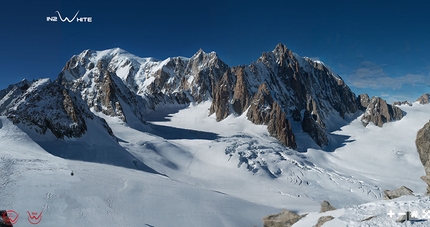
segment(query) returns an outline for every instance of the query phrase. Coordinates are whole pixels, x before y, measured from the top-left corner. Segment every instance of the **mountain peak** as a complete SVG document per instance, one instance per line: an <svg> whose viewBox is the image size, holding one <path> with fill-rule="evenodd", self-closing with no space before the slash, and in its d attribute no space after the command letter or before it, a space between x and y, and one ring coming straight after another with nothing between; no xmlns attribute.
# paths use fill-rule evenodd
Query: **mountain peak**
<svg viewBox="0 0 430 227"><path fill-rule="evenodd" d="M198 66L199 65L201 66L218 65L218 64L225 65L225 63L221 61L221 60L216 53L216 52L213 51L209 53L207 53L200 48L190 59L194 67Z"/></svg>
<svg viewBox="0 0 430 227"><path fill-rule="evenodd" d="M278 43L275 48L274 51L275 52L282 52L286 53L288 50L287 46L281 43Z"/></svg>
<svg viewBox="0 0 430 227"><path fill-rule="evenodd" d="M197 57L207 55L205 51L201 48L190 58L199 58Z"/></svg>
<svg viewBox="0 0 430 227"><path fill-rule="evenodd" d="M201 47L191 58L197 59L198 58L205 58L203 57L208 56L210 58L219 58L217 54L213 51L209 53L206 53Z"/></svg>
<svg viewBox="0 0 430 227"><path fill-rule="evenodd" d="M111 49L113 55L114 54L128 54L130 53L125 50L118 47L114 48Z"/></svg>
<svg viewBox="0 0 430 227"><path fill-rule="evenodd" d="M293 52L287 48L287 46L281 43L280 43L278 44L277 44L275 48L272 52L277 56L278 56L278 57L287 55L287 56L291 57L293 56Z"/></svg>

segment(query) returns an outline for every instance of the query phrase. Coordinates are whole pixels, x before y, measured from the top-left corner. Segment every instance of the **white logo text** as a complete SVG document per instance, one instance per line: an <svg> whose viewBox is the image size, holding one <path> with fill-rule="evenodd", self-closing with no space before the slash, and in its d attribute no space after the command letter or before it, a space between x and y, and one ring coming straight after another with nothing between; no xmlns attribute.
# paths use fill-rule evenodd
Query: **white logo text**
<svg viewBox="0 0 430 227"><path fill-rule="evenodd" d="M62 17L59 11L56 11L58 17L56 16L46 17L46 21L51 22L56 22L58 21L72 23L76 18L76 22L92 22L92 17L78 17L79 11L79 9L71 20L67 17Z"/></svg>

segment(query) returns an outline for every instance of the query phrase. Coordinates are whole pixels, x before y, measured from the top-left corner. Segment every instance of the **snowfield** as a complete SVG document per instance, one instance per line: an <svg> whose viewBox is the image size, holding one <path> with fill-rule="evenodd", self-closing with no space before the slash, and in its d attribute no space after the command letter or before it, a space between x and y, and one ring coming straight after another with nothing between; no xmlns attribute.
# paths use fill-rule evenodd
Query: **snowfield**
<svg viewBox="0 0 430 227"><path fill-rule="evenodd" d="M414 144L416 133L430 118L430 105L399 106L407 114L402 120L385 124L383 128L370 125L363 127L359 116L350 116L350 123L333 115L330 126L333 130L329 146L322 149L311 148L304 152L287 149L269 135L265 126L252 124L245 116L231 116L220 122L216 122L215 116L208 116L210 102L184 107L161 107L149 118L148 125L128 125L116 118L99 115L105 119L118 139L118 143L89 122L88 132L82 138L59 140L48 133L43 137L20 125L15 125L5 117L0 117L0 209L13 210L19 214L15 227L36 226L29 223L27 212L43 212L38 226L199 226L262 226L262 218L285 209L302 214L310 213L293 226L314 226L320 216L333 215L334 219L323 226L428 226L426 209L430 209L430 199L424 195L427 186L419 177L425 174ZM409 187L416 193L417 197L403 197L393 200L382 200L383 190L398 188L403 185ZM404 223L396 223L400 212L416 211L417 220ZM327 200L339 210L318 214L322 200ZM304 134L297 136L299 146L312 140Z"/></svg>

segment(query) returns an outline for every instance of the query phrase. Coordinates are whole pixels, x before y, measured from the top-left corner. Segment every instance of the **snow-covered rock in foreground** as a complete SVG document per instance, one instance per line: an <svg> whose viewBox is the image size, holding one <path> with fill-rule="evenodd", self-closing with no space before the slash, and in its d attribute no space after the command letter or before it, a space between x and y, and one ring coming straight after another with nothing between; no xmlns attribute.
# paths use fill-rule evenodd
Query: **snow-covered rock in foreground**
<svg viewBox="0 0 430 227"><path fill-rule="evenodd" d="M420 197L406 196L388 201L384 200L358 205L354 205L336 210L323 213L310 213L293 225L293 227L306 227L313 226L317 223L319 218L327 215L334 217L334 219L325 223L323 227L340 227L344 226L365 227L397 227L412 226L417 227L430 225L430 197ZM406 212L410 212L410 221L400 222L401 218L406 215Z"/></svg>

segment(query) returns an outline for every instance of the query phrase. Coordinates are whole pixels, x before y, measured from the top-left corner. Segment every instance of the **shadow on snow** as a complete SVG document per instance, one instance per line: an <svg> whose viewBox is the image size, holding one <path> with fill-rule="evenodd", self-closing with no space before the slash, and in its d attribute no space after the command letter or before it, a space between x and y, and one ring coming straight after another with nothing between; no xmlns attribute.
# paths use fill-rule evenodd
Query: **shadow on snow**
<svg viewBox="0 0 430 227"><path fill-rule="evenodd" d="M155 134L153 135L159 136L165 139L187 139L191 140L194 139L211 140L215 140L220 138L218 134L210 132L199 131L197 130L179 128L168 126L159 125L151 123L148 123L148 124L152 130L150 133Z"/></svg>

